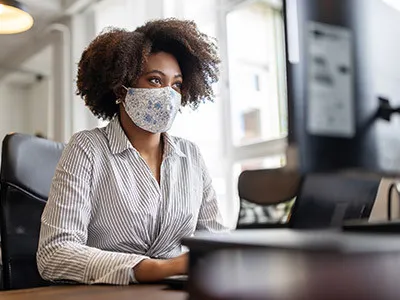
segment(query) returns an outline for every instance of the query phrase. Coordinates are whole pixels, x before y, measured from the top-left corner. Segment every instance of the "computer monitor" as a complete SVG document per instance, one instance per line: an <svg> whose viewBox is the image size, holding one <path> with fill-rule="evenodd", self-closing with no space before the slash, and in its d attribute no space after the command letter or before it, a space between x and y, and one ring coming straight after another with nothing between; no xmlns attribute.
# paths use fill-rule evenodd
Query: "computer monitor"
<svg viewBox="0 0 400 300"><path fill-rule="evenodd" d="M287 68L289 111L289 141L298 145L300 169L303 173L343 170L356 170L378 172L382 174L400 174L400 114L385 114L388 110L379 110L380 106L388 108L388 103L395 108L400 106L400 11L394 8L400 0L285 0L284 5L286 32Z"/></svg>

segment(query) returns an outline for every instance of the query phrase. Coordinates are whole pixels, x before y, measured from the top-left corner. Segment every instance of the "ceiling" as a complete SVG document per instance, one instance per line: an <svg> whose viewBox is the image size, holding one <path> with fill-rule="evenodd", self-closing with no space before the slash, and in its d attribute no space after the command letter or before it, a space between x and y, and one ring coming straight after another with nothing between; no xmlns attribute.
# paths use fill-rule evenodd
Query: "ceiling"
<svg viewBox="0 0 400 300"><path fill-rule="evenodd" d="M44 67L49 64L49 59L42 55L40 55L42 64L33 64L29 62L33 59L29 59L22 65L10 65L14 58L20 54L30 50L25 48L33 42L39 40L48 25L52 23L56 22L66 15L70 15L86 5L92 2L92 0L20 0L27 8L27 9L34 19L34 24L31 29L23 33L7 35L0 35L0 75L10 74L16 71L16 73L20 73L21 77L31 76L36 71L34 67L36 65L40 65L40 73L43 73ZM22 69L27 70L33 72L23 72ZM39 61L35 57L34 61ZM12 75L16 78L19 76Z"/></svg>
<svg viewBox="0 0 400 300"><path fill-rule="evenodd" d="M26 5L27 9L34 19L34 23L33 27L29 30L25 32L17 34L5 35L0 35L0 64L4 63L4 60L8 57L13 53L22 47L25 43L31 39L36 35L48 24L61 17L63 14L62 0L23 0L19 1Z"/></svg>

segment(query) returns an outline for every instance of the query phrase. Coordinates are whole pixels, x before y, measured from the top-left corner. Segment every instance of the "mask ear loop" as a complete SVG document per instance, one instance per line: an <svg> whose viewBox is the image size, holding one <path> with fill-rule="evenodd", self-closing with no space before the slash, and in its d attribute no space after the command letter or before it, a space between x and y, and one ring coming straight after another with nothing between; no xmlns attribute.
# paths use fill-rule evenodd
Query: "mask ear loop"
<svg viewBox="0 0 400 300"><path fill-rule="evenodd" d="M115 103L117 104L121 104L123 102L120 98L116 100ZM122 85L123 88L127 91L128 91L128 88L126 86Z"/></svg>

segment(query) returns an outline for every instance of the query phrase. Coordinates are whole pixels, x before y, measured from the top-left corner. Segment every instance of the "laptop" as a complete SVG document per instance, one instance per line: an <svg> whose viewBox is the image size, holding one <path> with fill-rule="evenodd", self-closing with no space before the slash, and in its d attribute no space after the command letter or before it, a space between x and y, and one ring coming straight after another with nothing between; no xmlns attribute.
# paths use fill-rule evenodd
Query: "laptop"
<svg viewBox="0 0 400 300"><path fill-rule="evenodd" d="M378 191L380 183L380 179L374 178L364 178L347 176L343 174L309 174L304 177L290 217L289 228L295 229L341 228L344 222L351 220L369 219Z"/></svg>

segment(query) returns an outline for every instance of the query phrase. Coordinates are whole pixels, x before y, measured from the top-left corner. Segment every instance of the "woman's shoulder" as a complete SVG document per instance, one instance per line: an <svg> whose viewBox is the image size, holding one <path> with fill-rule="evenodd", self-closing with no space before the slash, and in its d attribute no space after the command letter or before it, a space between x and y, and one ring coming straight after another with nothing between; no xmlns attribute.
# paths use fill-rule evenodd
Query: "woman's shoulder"
<svg viewBox="0 0 400 300"><path fill-rule="evenodd" d="M103 144L107 141L106 140L103 128L96 128L88 130L84 130L74 133L69 142L69 144L73 144L78 145L85 148L96 148L96 146Z"/></svg>
<svg viewBox="0 0 400 300"><path fill-rule="evenodd" d="M196 143L193 142L184 138L173 136L169 136L170 138L173 142L176 148L177 149L187 156L196 156L196 157L201 155L200 152L199 148Z"/></svg>

